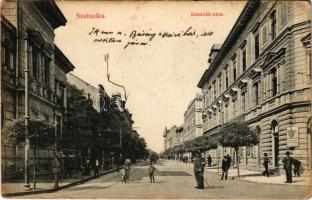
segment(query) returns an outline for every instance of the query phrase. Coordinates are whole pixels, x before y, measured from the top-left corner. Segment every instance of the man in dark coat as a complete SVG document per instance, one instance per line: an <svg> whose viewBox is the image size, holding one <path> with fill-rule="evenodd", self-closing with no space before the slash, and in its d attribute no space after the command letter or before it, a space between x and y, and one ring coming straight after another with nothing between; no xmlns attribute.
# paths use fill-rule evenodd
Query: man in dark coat
<svg viewBox="0 0 312 200"><path fill-rule="evenodd" d="M208 158L208 167L211 167L212 159L209 153Z"/></svg>
<svg viewBox="0 0 312 200"><path fill-rule="evenodd" d="M54 180L54 189L58 188L59 187L59 183L61 178L61 161L59 156L60 155L56 153L54 156L53 168Z"/></svg>
<svg viewBox="0 0 312 200"><path fill-rule="evenodd" d="M292 171L293 159L294 158L290 157L290 152L288 151L286 152L286 156L283 160L285 173L286 173L286 182L284 183L292 183Z"/></svg>
<svg viewBox="0 0 312 200"><path fill-rule="evenodd" d="M194 188L200 189L204 189L204 185L203 172L203 168L201 155L198 153L197 152L196 157L194 161L194 171L195 177L197 184L198 185Z"/></svg>
<svg viewBox="0 0 312 200"><path fill-rule="evenodd" d="M270 161L266 152L265 154L264 152L263 165L265 169L263 173L263 176L265 176L269 177L269 168L268 170L269 166L269 163Z"/></svg>
<svg viewBox="0 0 312 200"><path fill-rule="evenodd" d="M229 166L230 168L230 163L228 157L226 156L225 155L222 161L222 174L221 179L222 181L224 177L225 179L226 180L227 180L228 172Z"/></svg>

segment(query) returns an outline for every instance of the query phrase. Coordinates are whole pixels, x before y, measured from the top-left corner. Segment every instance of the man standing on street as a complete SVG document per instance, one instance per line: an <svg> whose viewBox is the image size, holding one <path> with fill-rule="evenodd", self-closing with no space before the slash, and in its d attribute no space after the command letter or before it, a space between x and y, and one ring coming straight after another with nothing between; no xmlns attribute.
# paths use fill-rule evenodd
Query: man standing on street
<svg viewBox="0 0 312 200"><path fill-rule="evenodd" d="M293 159L294 158L290 157L290 152L288 151L286 152L286 156L283 160L285 173L286 173L286 180L288 180L284 183L292 183L292 169Z"/></svg>
<svg viewBox="0 0 312 200"><path fill-rule="evenodd" d="M60 179L61 177L60 178L61 174L61 162L58 154L56 153L54 157L53 169L54 177L54 189L58 188L59 186Z"/></svg>
<svg viewBox="0 0 312 200"><path fill-rule="evenodd" d="M195 177L197 184L198 185L194 188L200 189L204 189L203 170L202 172L203 169L202 160L200 153L196 153L196 157L194 161L194 171Z"/></svg>
<svg viewBox="0 0 312 200"><path fill-rule="evenodd" d="M269 168L268 170L269 166L269 163L270 161L268 157L267 153L264 153L263 165L265 169L263 173L263 176L265 176L269 177Z"/></svg>
<svg viewBox="0 0 312 200"><path fill-rule="evenodd" d="M222 181L224 177L225 179L226 180L227 180L228 172L229 166L230 168L230 163L228 157L226 156L225 155L222 161L222 174L221 179Z"/></svg>
<svg viewBox="0 0 312 200"><path fill-rule="evenodd" d="M212 161L212 159L209 153L208 158L208 167L211 167Z"/></svg>

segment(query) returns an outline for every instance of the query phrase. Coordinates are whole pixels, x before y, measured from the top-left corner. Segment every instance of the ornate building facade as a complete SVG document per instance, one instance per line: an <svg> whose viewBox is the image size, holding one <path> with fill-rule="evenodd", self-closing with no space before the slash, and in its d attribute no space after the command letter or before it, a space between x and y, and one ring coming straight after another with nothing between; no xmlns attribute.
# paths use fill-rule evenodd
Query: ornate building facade
<svg viewBox="0 0 312 200"><path fill-rule="evenodd" d="M66 19L54 1L24 1L8 0L1 3L1 81L1 124L4 128L8 123L13 120L25 118L25 89L29 91L29 104L28 109L30 118L39 118L48 122L56 127L56 133L57 139L61 137L63 133L64 112L66 112L66 86L67 82L66 78L66 74L74 69L73 65L62 52L54 43L55 29L66 24ZM21 158L24 154L22 152L23 148L13 148L9 147L3 147L2 162L2 172L13 171L23 167L23 163ZM29 76L28 88L25 87L25 72L28 67L28 78ZM48 154L42 157L47 158ZM12 152L15 152L13 156Z"/></svg>
<svg viewBox="0 0 312 200"><path fill-rule="evenodd" d="M183 134L184 142L188 141L193 140L203 134L202 119L202 96L198 94L197 94L195 98L190 102L184 114L184 122L182 126L183 128Z"/></svg>
<svg viewBox="0 0 312 200"><path fill-rule="evenodd" d="M221 47L211 55L209 68L205 71L197 86L202 89L204 109L203 120L204 134L215 136L223 124L235 121L244 121L257 131L260 141L259 146L242 148L240 152L241 162L249 166L261 166L263 153L267 153L272 161L272 168L281 168L282 160L286 151L290 151L294 157L301 161L303 168L311 168L312 164L311 149L311 50L310 42L311 38L310 2L298 1L248 1L242 12Z"/></svg>

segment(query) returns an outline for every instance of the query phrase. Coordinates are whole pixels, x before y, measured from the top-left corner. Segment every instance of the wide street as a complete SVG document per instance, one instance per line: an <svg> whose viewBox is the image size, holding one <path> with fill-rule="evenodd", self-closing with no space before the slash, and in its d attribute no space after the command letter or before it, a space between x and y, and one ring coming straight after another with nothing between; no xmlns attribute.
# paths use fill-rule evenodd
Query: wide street
<svg viewBox="0 0 312 200"><path fill-rule="evenodd" d="M304 186L284 185L257 183L240 180L233 180L221 181L219 175L212 173L206 173L205 177L208 182L209 186L202 190L194 189L195 181L192 169L192 165L187 165L173 161L162 161L154 166L157 168L156 177L156 183L153 184L149 182L146 165L138 165L133 168L130 175L130 184L121 184L118 172L109 174L79 185L56 192L34 195L22 196L18 198L37 198L41 199L48 198L60 198L64 199L75 198L89 198L122 199L126 198L133 199L148 199L152 198L163 199L178 199L209 198L260 199L307 199L309 188Z"/></svg>

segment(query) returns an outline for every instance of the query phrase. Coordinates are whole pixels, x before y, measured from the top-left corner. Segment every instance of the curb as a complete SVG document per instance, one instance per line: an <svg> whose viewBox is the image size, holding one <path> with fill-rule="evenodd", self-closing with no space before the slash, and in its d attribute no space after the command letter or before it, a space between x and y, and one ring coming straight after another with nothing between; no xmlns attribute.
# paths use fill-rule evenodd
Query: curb
<svg viewBox="0 0 312 200"><path fill-rule="evenodd" d="M261 182L250 180L243 179L241 178L248 177L250 175L256 175L254 174L250 174L248 175L241 175L240 177L236 176L228 176L228 179L233 180L245 181L248 182L258 184L263 184L278 185L288 185L284 183L279 183L265 182ZM309 185L291 185L295 187L297 186L298 187L309 187ZM211 173L219 175L219 173L217 172L212 172L206 171L209 173Z"/></svg>
<svg viewBox="0 0 312 200"><path fill-rule="evenodd" d="M91 180L107 174L111 173L115 171L117 171L117 169L113 169L104 172L100 174L96 177L94 177L92 176L85 179L80 180L75 182L69 183L69 184L58 187L59 188L46 189L35 191L18 192L12 193L1 194L3 198L4 197L22 196L27 195L39 194L46 193L50 193L61 190L77 185L84 183Z"/></svg>

